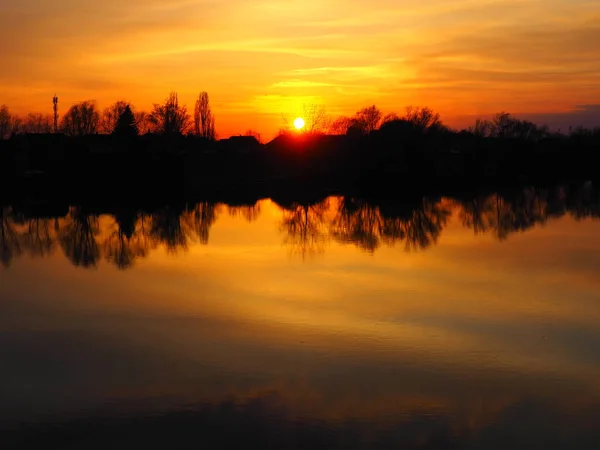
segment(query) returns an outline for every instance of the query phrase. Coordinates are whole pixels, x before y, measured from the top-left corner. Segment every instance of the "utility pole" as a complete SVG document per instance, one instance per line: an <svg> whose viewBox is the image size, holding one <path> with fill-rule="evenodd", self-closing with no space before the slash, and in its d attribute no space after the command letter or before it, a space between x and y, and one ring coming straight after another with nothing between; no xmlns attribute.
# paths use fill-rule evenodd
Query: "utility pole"
<svg viewBox="0 0 600 450"><path fill-rule="evenodd" d="M55 134L58 133L58 97L55 95L53 98L53 102L54 120L54 132Z"/></svg>

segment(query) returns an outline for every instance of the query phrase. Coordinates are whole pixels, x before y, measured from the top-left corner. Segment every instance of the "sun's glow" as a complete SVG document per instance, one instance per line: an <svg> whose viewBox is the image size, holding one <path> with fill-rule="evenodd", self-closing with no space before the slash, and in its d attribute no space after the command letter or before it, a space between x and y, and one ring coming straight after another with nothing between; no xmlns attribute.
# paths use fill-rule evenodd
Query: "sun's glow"
<svg viewBox="0 0 600 450"><path fill-rule="evenodd" d="M301 130L305 125L305 120L299 117L294 120L294 126L297 130Z"/></svg>

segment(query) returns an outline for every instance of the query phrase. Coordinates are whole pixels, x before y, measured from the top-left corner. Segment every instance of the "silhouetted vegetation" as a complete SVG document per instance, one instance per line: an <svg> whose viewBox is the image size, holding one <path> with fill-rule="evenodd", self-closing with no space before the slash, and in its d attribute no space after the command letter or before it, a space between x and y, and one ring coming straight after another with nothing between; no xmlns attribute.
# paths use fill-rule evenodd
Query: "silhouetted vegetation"
<svg viewBox="0 0 600 450"><path fill-rule="evenodd" d="M284 244L293 255L303 259L325 252L332 242L353 245L371 254L383 246L398 247L410 252L426 250L436 244L453 216L475 234L490 233L499 241L568 214L576 220L600 217L600 191L592 182L563 184L550 187L530 187L448 195L433 194L424 196L404 193L397 197L348 194L305 196L298 194L273 199L280 209L279 230ZM152 250L160 248L174 254L185 251L193 244L209 245L211 229L223 211L242 220L252 222L260 217L262 195L247 196L245 200L223 198L213 193L213 199L183 202L172 199L167 203L145 200L145 205L127 206L115 200L111 207L92 204L68 207L49 199L44 202L28 198L0 208L0 257L2 266L8 267L14 259L24 254L39 257L50 255L59 247L73 265L84 268L96 268L102 259L124 270L134 266L136 261L149 255Z"/></svg>
<svg viewBox="0 0 600 450"><path fill-rule="evenodd" d="M126 105L124 109L120 115L112 132L113 135L121 137L125 137L127 136L132 137L138 135L138 130L134 115L129 105Z"/></svg>
<svg viewBox="0 0 600 450"><path fill-rule="evenodd" d="M152 127L152 131L158 134L169 135L181 135L187 132L191 125L191 120L186 107L179 105L178 97L177 93L172 92L163 104L154 104L152 112L148 115L148 120Z"/></svg>
<svg viewBox="0 0 600 450"><path fill-rule="evenodd" d="M86 101L72 106L63 117L60 126L62 132L68 136L76 136L80 137L97 133L100 117L94 102L90 101Z"/></svg>
<svg viewBox="0 0 600 450"><path fill-rule="evenodd" d="M118 101L103 110L100 120L100 129L103 133L110 134L114 133L116 127L120 117L124 113L126 108L131 106L127 102L123 101Z"/></svg>
<svg viewBox="0 0 600 450"><path fill-rule="evenodd" d="M81 198L169 198L213 192L267 192L266 196L279 195L279 191L352 192L395 196L405 191L428 192L474 190L489 187L556 183L564 180L595 179L599 159L600 131L577 128L566 135L551 132L546 128L501 112L490 120L479 120L467 130L455 131L445 126L436 112L426 107L405 107L403 114L389 113L385 115L374 105L357 111L353 116L332 120L320 105L304 105L305 129L300 132L287 131L270 142L262 144L258 133L249 130L246 135L216 140L215 117L210 105L208 93L202 92L196 101L193 120L174 92L161 104L155 104L150 114L136 110L123 100L115 103L100 113L92 100L70 106L60 121L60 133L51 133L53 119L50 115L30 114L24 121L12 114L6 106L0 107L0 194L8 198L10 192L44 191L60 198L74 185Z"/></svg>
<svg viewBox="0 0 600 450"><path fill-rule="evenodd" d="M207 92L203 91L199 96L195 104L194 117L194 131L196 135L207 139L214 140L216 136L215 129L215 119L210 106L209 96Z"/></svg>

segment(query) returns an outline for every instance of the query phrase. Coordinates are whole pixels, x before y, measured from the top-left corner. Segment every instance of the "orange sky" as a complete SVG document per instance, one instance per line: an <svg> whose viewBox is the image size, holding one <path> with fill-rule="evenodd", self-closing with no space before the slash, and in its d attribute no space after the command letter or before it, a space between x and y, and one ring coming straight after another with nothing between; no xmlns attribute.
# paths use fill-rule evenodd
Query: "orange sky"
<svg viewBox="0 0 600 450"><path fill-rule="evenodd" d="M600 98L600 3L596 0L423 0L419 2L403 0L282 0L143 0L93 2L89 0L5 0L0 7L0 103L7 103L13 112L51 112L51 96L58 94L63 111L77 100L96 99L100 107L122 98L147 111L153 102L161 102L172 89L179 92L180 100L193 109L194 99L202 89L210 93L218 132L222 137L252 128L269 137L282 125L281 114L294 115L304 103L324 104L331 115L349 114L366 105L377 104L384 112L401 111L406 104L427 105L439 111L447 124L461 126L474 117L505 110L518 114L563 113L577 109L598 117Z"/></svg>

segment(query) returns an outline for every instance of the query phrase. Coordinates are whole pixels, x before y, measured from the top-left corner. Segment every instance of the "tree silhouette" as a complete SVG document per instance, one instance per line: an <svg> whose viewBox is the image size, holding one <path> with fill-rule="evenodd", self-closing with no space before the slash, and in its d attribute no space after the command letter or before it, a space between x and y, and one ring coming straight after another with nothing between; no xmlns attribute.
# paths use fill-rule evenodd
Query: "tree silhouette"
<svg viewBox="0 0 600 450"><path fill-rule="evenodd" d="M421 107L407 106L405 109L405 114L401 119L412 125L414 130L423 132L428 131L436 131L442 129L443 125L440 119L440 114L427 107Z"/></svg>
<svg viewBox="0 0 600 450"><path fill-rule="evenodd" d="M358 111L351 121L350 128L355 128L359 130L362 134L367 134L378 129L381 118L381 111L374 105Z"/></svg>
<svg viewBox="0 0 600 450"><path fill-rule="evenodd" d="M488 137L511 139L516 139L528 141L535 141L547 137L550 133L547 126L538 126L531 122L517 119L510 114L505 112L500 112L495 115L491 121L485 121L477 119L475 125L469 128L468 131L475 135L483 137Z"/></svg>
<svg viewBox="0 0 600 450"><path fill-rule="evenodd" d="M196 135L212 140L214 140L216 136L215 131L215 120L210 105L209 96L207 92L203 91L200 94L195 104L194 115L194 130Z"/></svg>
<svg viewBox="0 0 600 450"><path fill-rule="evenodd" d="M363 136L368 134L373 131L377 130L381 121L381 111L374 105L369 107L361 109L352 117L341 116L332 122L329 128L329 132L333 134L345 134L357 136Z"/></svg>
<svg viewBox="0 0 600 450"><path fill-rule="evenodd" d="M0 105L0 140L7 139L10 135L12 127L11 116L8 106L4 105Z"/></svg>
<svg viewBox="0 0 600 450"><path fill-rule="evenodd" d="M304 132L309 133L325 133L329 128L331 123L331 119L327 113L325 108L323 105L311 104L303 104L303 111L302 115L305 122Z"/></svg>
<svg viewBox="0 0 600 450"><path fill-rule="evenodd" d="M26 118L22 126L22 132L27 133L33 133L37 134L44 133L51 133L53 128L52 124L53 120L51 115L46 115L39 113L29 113Z"/></svg>
<svg viewBox="0 0 600 450"><path fill-rule="evenodd" d="M138 130L134 116L134 115L129 105L127 105L119 117L117 122L112 133L117 136L138 136Z"/></svg>
<svg viewBox="0 0 600 450"><path fill-rule="evenodd" d="M167 135L180 135L186 133L190 127L191 120L187 112L187 107L179 105L177 93L172 92L166 100L164 104L154 104L152 112L148 115L148 121L152 126L152 130L156 133Z"/></svg>
<svg viewBox="0 0 600 450"><path fill-rule="evenodd" d="M143 135L151 132L153 127L153 126L149 119L149 114L144 111L135 111L134 114L135 122L139 135Z"/></svg>
<svg viewBox="0 0 600 450"><path fill-rule="evenodd" d="M340 116L331 123L329 129L329 134L342 135L346 135L351 123L351 118L344 116Z"/></svg>
<svg viewBox="0 0 600 450"><path fill-rule="evenodd" d="M491 130L491 125L488 121L477 118L474 125L469 127L467 131L475 136L482 137L486 137L490 136Z"/></svg>
<svg viewBox="0 0 600 450"><path fill-rule="evenodd" d="M125 101L120 100L114 103L103 110L100 120L99 128L103 133L110 134L114 133L116 127L121 116L129 106L131 112L130 105Z"/></svg>
<svg viewBox="0 0 600 450"><path fill-rule="evenodd" d="M10 132L11 136L17 135L23 133L23 120L20 116L12 115L11 122L11 128Z"/></svg>
<svg viewBox="0 0 600 450"><path fill-rule="evenodd" d="M382 126L383 125L387 123L395 121L400 120L399 116L394 112L393 112L386 114L381 121Z"/></svg>
<svg viewBox="0 0 600 450"><path fill-rule="evenodd" d="M85 101L72 106L63 117L61 123L61 128L64 133L70 136L83 136L93 134L97 132L100 117L94 102L90 101Z"/></svg>

